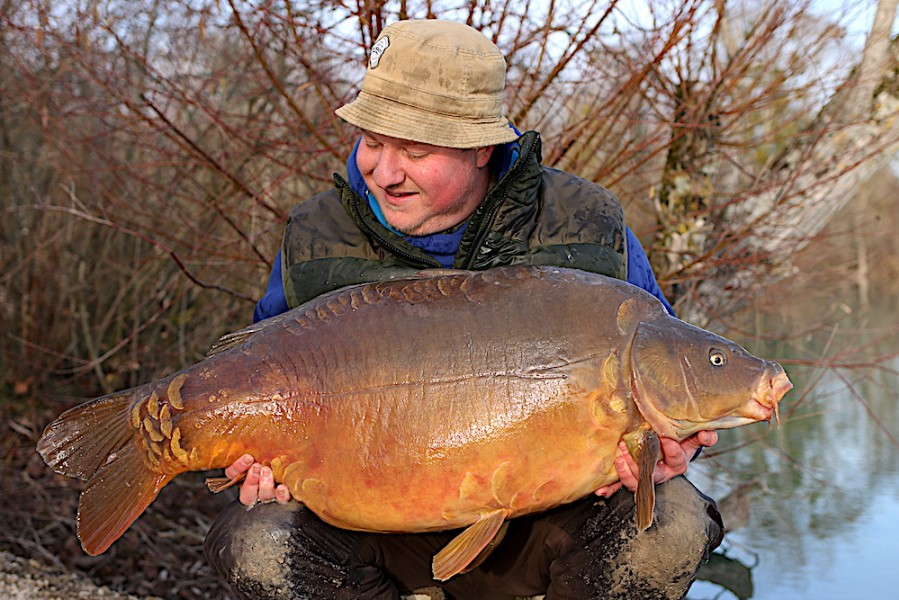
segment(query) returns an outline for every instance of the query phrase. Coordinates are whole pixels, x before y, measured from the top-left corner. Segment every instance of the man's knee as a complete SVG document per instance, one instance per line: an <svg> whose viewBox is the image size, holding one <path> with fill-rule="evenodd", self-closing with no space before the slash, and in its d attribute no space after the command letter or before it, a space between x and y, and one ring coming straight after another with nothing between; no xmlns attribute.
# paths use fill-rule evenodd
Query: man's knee
<svg viewBox="0 0 899 600"><path fill-rule="evenodd" d="M686 478L680 477L656 486L656 502L653 525L642 533L636 530L633 494L624 489L607 501L598 500L579 533L580 540L573 552L556 560L551 567L552 579L548 598L623 598L666 599L683 597L694 579L699 566L707 559L709 551L720 543L722 525L713 501L701 493Z"/></svg>
<svg viewBox="0 0 899 600"><path fill-rule="evenodd" d="M360 547L367 536L355 532L338 529L323 522L300 503L293 501L284 504L258 504L250 510L236 502L226 508L217 518L206 537L205 548L208 560L239 595L256 600L279 600L312 598L319 600L393 599L400 597L395 587L378 564L370 564L356 560Z"/></svg>
<svg viewBox="0 0 899 600"><path fill-rule="evenodd" d="M683 477L677 477L657 487L654 525L664 537L674 545L681 547L686 552L700 552L705 559L708 553L720 544L724 529L721 517L714 500L704 494Z"/></svg>
<svg viewBox="0 0 899 600"><path fill-rule="evenodd" d="M288 570L290 546L289 542L297 512L303 506L295 502L284 504L260 504L250 509L234 501L217 517L205 539L205 552L210 563L235 590L248 597L269 598L291 598Z"/></svg>
<svg viewBox="0 0 899 600"><path fill-rule="evenodd" d="M633 522L629 523L618 554L610 562L610 573L633 592L646 599L683 598L692 583L700 566L707 560L709 552L720 543L723 530L720 517L713 500L703 494L684 477L678 477L656 487L656 501L653 524L644 532L637 532Z"/></svg>

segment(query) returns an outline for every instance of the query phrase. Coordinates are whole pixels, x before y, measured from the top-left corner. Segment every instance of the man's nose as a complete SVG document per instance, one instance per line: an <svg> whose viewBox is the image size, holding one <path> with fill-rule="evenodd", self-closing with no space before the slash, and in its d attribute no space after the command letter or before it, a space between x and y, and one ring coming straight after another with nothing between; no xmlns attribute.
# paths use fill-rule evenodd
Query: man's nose
<svg viewBox="0 0 899 600"><path fill-rule="evenodd" d="M386 188L401 184L405 178L405 174L401 162L401 158L397 150L384 146L379 154L377 163L373 172L374 183L379 187Z"/></svg>

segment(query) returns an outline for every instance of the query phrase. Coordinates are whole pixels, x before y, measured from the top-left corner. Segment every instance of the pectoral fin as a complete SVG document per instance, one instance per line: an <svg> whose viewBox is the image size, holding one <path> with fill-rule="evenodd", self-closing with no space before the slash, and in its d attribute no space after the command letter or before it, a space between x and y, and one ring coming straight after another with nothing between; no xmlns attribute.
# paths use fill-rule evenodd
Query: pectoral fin
<svg viewBox="0 0 899 600"><path fill-rule="evenodd" d="M246 472L239 474L233 478L222 477L208 478L205 481L207 488L213 493L219 493L229 488L245 479Z"/></svg>
<svg viewBox="0 0 899 600"><path fill-rule="evenodd" d="M652 524L655 499L654 470L660 456L661 448L658 435L646 424L638 430L624 436L628 449L638 466L639 470L638 486L635 493L636 509L636 524L638 531L644 531Z"/></svg>
<svg viewBox="0 0 899 600"><path fill-rule="evenodd" d="M492 542L499 532L508 514L506 509L498 509L493 511L482 514L480 519L455 538L433 558L432 569L435 580L444 581L462 572L474 561L479 558L485 548Z"/></svg>

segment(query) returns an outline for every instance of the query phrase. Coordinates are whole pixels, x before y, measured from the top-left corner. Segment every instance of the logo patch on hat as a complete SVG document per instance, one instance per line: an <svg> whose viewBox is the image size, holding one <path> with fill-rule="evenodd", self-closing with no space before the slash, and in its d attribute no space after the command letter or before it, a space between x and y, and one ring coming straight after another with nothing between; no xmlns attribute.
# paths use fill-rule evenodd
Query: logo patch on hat
<svg viewBox="0 0 899 600"><path fill-rule="evenodd" d="M384 36L373 45L369 61L369 69L375 69L378 65L383 54L390 44L389 38Z"/></svg>

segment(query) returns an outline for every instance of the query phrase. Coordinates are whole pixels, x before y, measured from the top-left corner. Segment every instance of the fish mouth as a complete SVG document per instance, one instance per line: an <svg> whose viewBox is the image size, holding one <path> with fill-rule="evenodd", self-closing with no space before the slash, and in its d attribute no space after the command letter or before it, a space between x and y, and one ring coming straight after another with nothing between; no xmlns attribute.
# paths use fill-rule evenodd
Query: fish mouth
<svg viewBox="0 0 899 600"><path fill-rule="evenodd" d="M794 386L780 365L776 364L773 375L762 379L753 394L747 415L760 421L770 421L773 414L777 426L780 427L779 403L785 394Z"/></svg>

